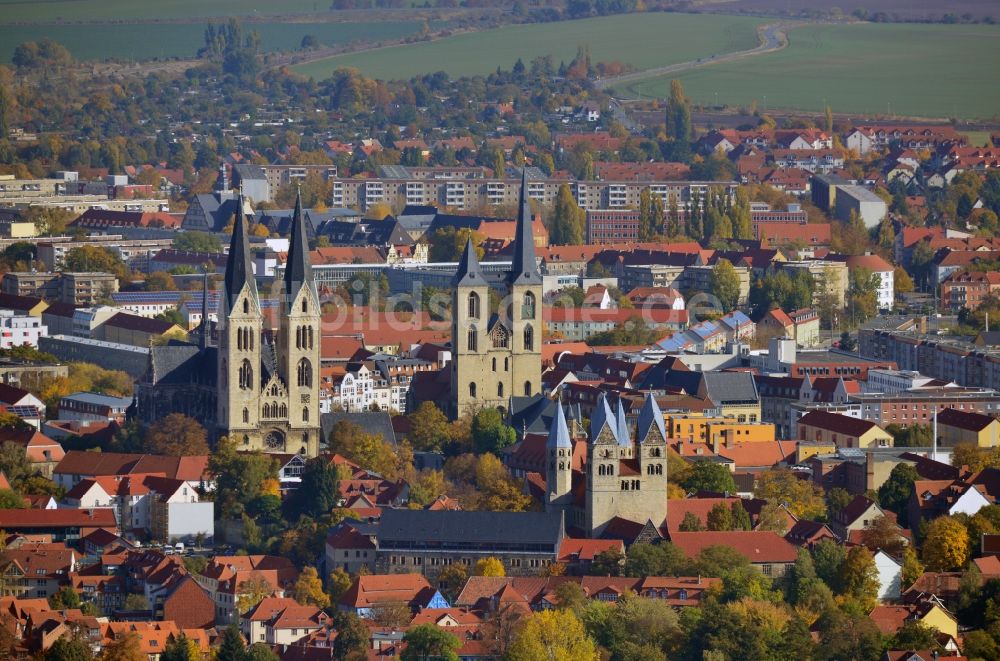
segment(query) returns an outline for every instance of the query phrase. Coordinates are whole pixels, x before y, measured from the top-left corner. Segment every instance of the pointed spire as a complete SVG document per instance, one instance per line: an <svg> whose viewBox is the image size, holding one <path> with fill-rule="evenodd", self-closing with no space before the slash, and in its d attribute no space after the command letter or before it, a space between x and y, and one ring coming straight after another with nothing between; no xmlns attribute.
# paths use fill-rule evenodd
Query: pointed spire
<svg viewBox="0 0 1000 661"><path fill-rule="evenodd" d="M641 443L645 441L654 425L658 431L660 439L652 439L657 441L666 439L665 422L660 408L652 394L648 393L638 417L637 438L637 442Z"/></svg>
<svg viewBox="0 0 1000 661"><path fill-rule="evenodd" d="M608 427L616 443L618 443L618 430L615 417L608 403L605 393L601 393L591 419L591 425L590 442L594 444L605 427Z"/></svg>
<svg viewBox="0 0 1000 661"><path fill-rule="evenodd" d="M616 416L617 440L619 445L627 446L630 442L630 437L628 425L625 412L623 406L622 398L620 395L617 402Z"/></svg>
<svg viewBox="0 0 1000 661"><path fill-rule="evenodd" d="M235 300L245 285L249 283L251 290L251 294L256 300L257 292L244 216L244 199L241 192L237 200L236 218L234 224L224 281L226 300L228 306L227 310L232 310Z"/></svg>
<svg viewBox="0 0 1000 661"><path fill-rule="evenodd" d="M565 415L561 403L556 402L557 411L550 429L548 439L546 445L547 449L571 449L572 445Z"/></svg>
<svg viewBox="0 0 1000 661"><path fill-rule="evenodd" d="M470 237L467 243L460 262L455 278L455 286L485 286L487 283L483 277L475 248Z"/></svg>
<svg viewBox="0 0 1000 661"><path fill-rule="evenodd" d="M522 166L522 178L519 202L519 207L513 251L513 258L510 276L511 284L525 285L542 284L541 276L538 270L532 228L533 216L527 192L527 168Z"/></svg>
<svg viewBox="0 0 1000 661"><path fill-rule="evenodd" d="M202 313L201 331L199 341L199 345L201 349L205 349L208 344L209 330L208 307L208 272L206 268L204 272L203 288L202 297L203 295L201 315Z"/></svg>
<svg viewBox="0 0 1000 661"><path fill-rule="evenodd" d="M298 190L292 221L289 240L289 248L284 277L286 309L290 310L294 300L303 286L315 287L309 256L308 238L302 208L301 192Z"/></svg>

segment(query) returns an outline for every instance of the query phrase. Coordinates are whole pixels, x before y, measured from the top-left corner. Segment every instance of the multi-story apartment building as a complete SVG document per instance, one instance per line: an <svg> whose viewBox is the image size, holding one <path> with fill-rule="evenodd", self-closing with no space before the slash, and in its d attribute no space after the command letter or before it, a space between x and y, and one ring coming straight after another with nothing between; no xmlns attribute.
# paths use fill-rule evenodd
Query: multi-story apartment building
<svg viewBox="0 0 1000 661"><path fill-rule="evenodd" d="M47 336L47 326L43 324L39 316L23 315L16 314L10 310L0 310L0 348L7 349L22 346L26 344L34 348L38 348L38 338Z"/></svg>
<svg viewBox="0 0 1000 661"><path fill-rule="evenodd" d="M520 181L516 179L491 179L466 176L460 172L442 172L433 176L418 176L414 174L415 168L403 168L399 173L394 169L385 173L388 177L361 179L333 178L332 206L368 208L379 203L406 205L443 205L460 209L473 209L489 205L512 206L518 203ZM580 181L565 179L527 179L527 196L547 206L553 205L560 187L567 183L579 206L585 210L638 208L642 191L647 188L662 199L665 209L672 195L680 210L687 211L693 202L701 199L710 189L720 188L732 197L738 183L729 181L707 182L683 181L672 182L618 181Z"/></svg>
<svg viewBox="0 0 1000 661"><path fill-rule="evenodd" d="M118 278L111 273L37 272L9 272L4 275L0 285L3 293L24 296L56 300L73 305L92 305L118 291Z"/></svg>
<svg viewBox="0 0 1000 661"><path fill-rule="evenodd" d="M586 211L586 243L591 244L607 244L627 242L635 242L639 240L639 233L640 215L638 209L595 209Z"/></svg>
<svg viewBox="0 0 1000 661"><path fill-rule="evenodd" d="M414 375L419 372L438 370L440 365L424 360L403 358L391 360L367 360L348 364L345 373L332 383L332 387L327 391L321 392L321 398L328 391L329 403L327 410L338 408L348 412L361 412L371 410L375 404L380 410L407 413L407 397Z"/></svg>
<svg viewBox="0 0 1000 661"><path fill-rule="evenodd" d="M37 243L37 258L49 269L58 270L63 267L65 255L73 248L87 246L105 248L116 254L132 269L143 271L147 269L150 257L163 249L169 248L172 244L172 238L126 240L123 235L108 235L97 238L90 238L82 240L72 239L53 241L44 241Z"/></svg>

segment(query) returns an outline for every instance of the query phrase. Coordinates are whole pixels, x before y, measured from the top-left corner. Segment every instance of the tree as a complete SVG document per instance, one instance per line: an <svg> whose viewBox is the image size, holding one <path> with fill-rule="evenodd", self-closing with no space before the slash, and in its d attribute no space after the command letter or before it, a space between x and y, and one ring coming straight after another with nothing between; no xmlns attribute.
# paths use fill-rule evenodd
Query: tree
<svg viewBox="0 0 1000 661"><path fill-rule="evenodd" d="M154 292L161 291L172 291L177 289L177 285L171 274L164 271L156 271L149 274L146 278L144 285L146 290Z"/></svg>
<svg viewBox="0 0 1000 661"><path fill-rule="evenodd" d="M482 246L485 236L468 228L456 228L452 226L446 226L438 229L431 235L429 243L429 259L434 262L459 261L469 240L471 240L478 256L481 260L485 252Z"/></svg>
<svg viewBox="0 0 1000 661"><path fill-rule="evenodd" d="M670 142L667 155L672 161L687 162L690 158L690 145L692 137L691 105L684 92L682 84L678 79L671 80L670 94L666 107L666 132Z"/></svg>
<svg viewBox="0 0 1000 661"><path fill-rule="evenodd" d="M737 487L730 470L721 464L705 461L698 461L693 463L689 472L681 483L682 487L689 493L707 492L720 493L737 493Z"/></svg>
<svg viewBox="0 0 1000 661"><path fill-rule="evenodd" d="M0 469L7 478L12 487L18 489L35 471L34 467L27 457L24 446L8 441L0 445Z"/></svg>
<svg viewBox="0 0 1000 661"><path fill-rule="evenodd" d="M901 526L908 526L908 505L914 482L919 477L914 465L907 463L899 463L892 470L888 478L878 490L878 496L879 502L882 507L891 511L897 515L897 520Z"/></svg>
<svg viewBox="0 0 1000 661"><path fill-rule="evenodd" d="M246 661L280 661L279 657L275 653L267 644L258 642L249 646L245 652L245 657Z"/></svg>
<svg viewBox="0 0 1000 661"><path fill-rule="evenodd" d="M911 546L907 546L903 552L903 558L901 584L904 590L910 586L924 573L925 569L916 552Z"/></svg>
<svg viewBox="0 0 1000 661"><path fill-rule="evenodd" d="M639 220L639 241L646 242L650 241L663 230L664 218L664 212L662 198L658 195L653 195L649 187L643 189L640 195Z"/></svg>
<svg viewBox="0 0 1000 661"><path fill-rule="evenodd" d="M25 498L14 491L9 489L0 489L0 509L27 509L29 505Z"/></svg>
<svg viewBox="0 0 1000 661"><path fill-rule="evenodd" d="M618 576L621 574L625 560L625 556L617 549L608 549L595 555L590 568L590 574L600 576Z"/></svg>
<svg viewBox="0 0 1000 661"><path fill-rule="evenodd" d="M857 546L851 548L847 553L845 558L838 571L838 585L840 593L853 597L868 607L873 607L878 595L879 587L878 572L873 558L866 547Z"/></svg>
<svg viewBox="0 0 1000 661"><path fill-rule="evenodd" d="M850 286L848 292L848 309L850 313L852 326L859 326L875 316L878 311L878 302L877 297L879 285L881 281L879 275L865 268L860 268L851 269L850 276Z"/></svg>
<svg viewBox="0 0 1000 661"><path fill-rule="evenodd" d="M955 519L949 516L942 516L933 520L928 526L922 549L923 561L929 571L951 571L962 568L968 559L970 539L967 528Z"/></svg>
<svg viewBox="0 0 1000 661"><path fill-rule="evenodd" d="M416 410L408 416L410 424L410 431L409 438L415 450L439 452L443 446L450 438L450 428L447 418L441 410L431 401L423 401Z"/></svg>
<svg viewBox="0 0 1000 661"><path fill-rule="evenodd" d="M548 659L552 661L596 661L600 658L593 640L588 637L583 625L572 611L560 609L538 612L527 618L507 655L509 661L534 661L540 659Z"/></svg>
<svg viewBox="0 0 1000 661"><path fill-rule="evenodd" d="M146 436L146 443L150 453L179 457L197 455L208 455L207 433L204 427L196 420L180 413L172 413L154 423L150 428Z"/></svg>
<svg viewBox="0 0 1000 661"><path fill-rule="evenodd" d="M378 473L389 479L394 479L403 467L401 457L381 435L365 432L359 425L343 419L334 425L329 435L328 444L332 452L337 452L365 468Z"/></svg>
<svg viewBox="0 0 1000 661"><path fill-rule="evenodd" d="M695 568L700 574L713 577L722 577L736 570L749 567L749 560L732 547L719 545L710 545L699 551L695 558Z"/></svg>
<svg viewBox="0 0 1000 661"><path fill-rule="evenodd" d="M353 580L349 574L343 568L337 567L329 575L327 592L331 604L335 604L351 586L353 584Z"/></svg>
<svg viewBox="0 0 1000 661"><path fill-rule="evenodd" d="M505 577L505 569L502 561L494 557L487 557L481 559L476 563L474 571L474 576Z"/></svg>
<svg viewBox="0 0 1000 661"><path fill-rule="evenodd" d="M670 542L662 542L656 545L639 542L629 547L624 570L624 575L635 577L685 575L689 573L690 561L680 549Z"/></svg>
<svg viewBox="0 0 1000 661"><path fill-rule="evenodd" d="M844 488L836 487L828 490L825 497L827 508L827 520L832 519L845 507L853 500L853 496Z"/></svg>
<svg viewBox="0 0 1000 661"><path fill-rule="evenodd" d="M583 243L583 231L585 220L585 213L578 205L572 194L568 184L562 184L559 188L550 220L549 227L550 242L555 245L578 245Z"/></svg>
<svg viewBox="0 0 1000 661"><path fill-rule="evenodd" d="M896 267L894 270L894 292L897 298L901 294L913 292L914 290L914 282L909 273L901 267Z"/></svg>
<svg viewBox="0 0 1000 661"><path fill-rule="evenodd" d="M820 634L820 639L814 658L820 661L837 661L849 659L878 659L883 647L882 635L876 624L864 613L848 613L840 609L829 608L819 619L815 625Z"/></svg>
<svg viewBox="0 0 1000 661"><path fill-rule="evenodd" d="M123 605L123 609L127 611L145 611L151 609L148 601L142 594L128 594Z"/></svg>
<svg viewBox="0 0 1000 661"><path fill-rule="evenodd" d="M813 547L812 554L816 574L826 585L836 586L839 579L840 568L847 556L844 547L829 539L823 539Z"/></svg>
<svg viewBox="0 0 1000 661"><path fill-rule="evenodd" d="M201 661L202 655L198 645L195 641L187 637L185 634L181 633L180 635L168 641L160 657L160 661Z"/></svg>
<svg viewBox="0 0 1000 661"><path fill-rule="evenodd" d="M456 652L463 644L457 637L433 624L427 623L410 628L403 638L406 646L400 657L403 661L428 661L432 659L447 661L457 661L459 657Z"/></svg>
<svg viewBox="0 0 1000 661"><path fill-rule="evenodd" d="M272 456L257 452L237 452L235 442L223 437L219 442L215 452L210 456L209 468L216 477L215 502L218 514L222 519L239 519L249 504L263 493L272 480L276 483L278 475L277 463Z"/></svg>
<svg viewBox="0 0 1000 661"><path fill-rule="evenodd" d="M707 516L707 526L709 531L729 531L733 529L733 523L732 510L724 503L719 502L712 507Z"/></svg>
<svg viewBox="0 0 1000 661"><path fill-rule="evenodd" d="M319 608L326 608L330 602L329 596L324 592L322 582L315 567L307 566L301 571L293 589L293 598L299 603L303 605L310 605Z"/></svg>
<svg viewBox="0 0 1000 661"><path fill-rule="evenodd" d="M76 609L80 607L80 598L78 593L70 586L65 586L57 592L49 596L48 601L51 608L55 610L72 609Z"/></svg>
<svg viewBox="0 0 1000 661"><path fill-rule="evenodd" d="M301 477L301 482L299 486L286 501L291 518L297 518L303 514L315 518L328 514L339 502L338 480L336 467L326 457L316 457L307 461Z"/></svg>
<svg viewBox="0 0 1000 661"><path fill-rule="evenodd" d="M44 653L44 661L91 661L94 657L89 647L84 641L77 638L73 638L61 637L56 640L49 649ZM160 657L167 661L171 661L164 657Z"/></svg>
<svg viewBox="0 0 1000 661"><path fill-rule="evenodd" d="M742 504L742 502L732 502L731 507L732 529L748 531L752 529L752 523L749 514Z"/></svg>
<svg viewBox="0 0 1000 661"><path fill-rule="evenodd" d="M22 216L26 221L33 222L39 234L55 236L65 234L68 223L75 219L76 214L69 210L58 208L39 207L35 206L27 209Z"/></svg>
<svg viewBox="0 0 1000 661"><path fill-rule="evenodd" d="M468 573L464 565L456 563L445 566L438 576L438 583L443 586L443 594L451 604L464 586L468 578Z"/></svg>
<svg viewBox="0 0 1000 661"><path fill-rule="evenodd" d="M514 429L504 423L500 410L493 408L482 408L473 416L472 425L472 438L475 449L480 454L489 452L499 456L503 449L516 443L516 433Z"/></svg>
<svg viewBox="0 0 1000 661"><path fill-rule="evenodd" d="M870 550L882 550L896 557L900 556L906 544L900 535L900 531L896 522L884 516L878 516L869 522L862 532L862 544Z"/></svg>
<svg viewBox="0 0 1000 661"><path fill-rule="evenodd" d="M704 527L699 517L692 512L689 511L685 513L679 526L679 530L685 532L694 532L703 531Z"/></svg>
<svg viewBox="0 0 1000 661"><path fill-rule="evenodd" d="M834 130L833 125L834 123L832 110L830 106L826 106L824 113L824 130L828 135L832 135Z"/></svg>
<svg viewBox="0 0 1000 661"><path fill-rule="evenodd" d="M100 657L100 661L145 661L149 657L142 651L139 635L133 632L131 632L117 638L105 645L102 653Z"/></svg>
<svg viewBox="0 0 1000 661"><path fill-rule="evenodd" d="M177 234L172 243L174 249L192 252L211 253L218 253L222 252L222 247L220 239L214 234L197 231L184 231Z"/></svg>
<svg viewBox="0 0 1000 661"><path fill-rule="evenodd" d="M812 519L824 515L826 508L822 489L812 481L800 479L794 472L788 469L772 469L760 474L755 491L755 496L777 503L784 504L795 517Z"/></svg>
<svg viewBox="0 0 1000 661"><path fill-rule="evenodd" d="M740 282L739 277L732 263L725 259L720 259L712 270L710 281L710 293L718 299L724 312L728 313L735 309L739 301L740 293Z"/></svg>
<svg viewBox="0 0 1000 661"><path fill-rule="evenodd" d="M238 610L241 615L248 612L265 598L271 595L274 591L270 583L261 576L252 575L237 586L237 592L238 596L236 605Z"/></svg>
<svg viewBox="0 0 1000 661"><path fill-rule="evenodd" d="M65 270L73 272L101 272L110 273L122 278L126 276L128 272L127 265L114 253L110 249L96 246L83 245L72 248L64 255L63 265Z"/></svg>
<svg viewBox="0 0 1000 661"><path fill-rule="evenodd" d="M244 640L237 626L231 625L224 629L221 639L221 643L215 657L216 661L244 661L245 657Z"/></svg>
<svg viewBox="0 0 1000 661"><path fill-rule="evenodd" d="M332 657L339 660L343 659L349 661L362 661L368 658L367 653L369 638L369 632L367 627L355 613L336 610L331 617L331 624L337 632L331 651Z"/></svg>

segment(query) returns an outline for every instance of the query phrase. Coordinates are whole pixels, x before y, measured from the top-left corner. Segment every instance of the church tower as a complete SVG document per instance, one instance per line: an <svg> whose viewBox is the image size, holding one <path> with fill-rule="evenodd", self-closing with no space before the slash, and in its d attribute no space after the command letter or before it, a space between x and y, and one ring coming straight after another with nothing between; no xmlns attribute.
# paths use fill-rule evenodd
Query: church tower
<svg viewBox="0 0 1000 661"><path fill-rule="evenodd" d="M506 289L507 296L495 312L490 309L490 285L481 269L475 249L470 240L466 246L454 282L453 305L451 393L450 412L456 418L485 407L507 409L511 396L526 396L541 393L541 321L542 279L537 266L532 229L532 217L525 179L523 175L519 211L514 239L512 267L505 280L495 284Z"/></svg>
<svg viewBox="0 0 1000 661"><path fill-rule="evenodd" d="M319 422L319 379L321 332L319 299L309 259L309 250L300 193L296 201L290 234L289 249L283 283L278 341L278 371L264 387L262 399L267 400L271 391L277 393L283 388L287 390L287 428L282 438L281 451L303 453L311 457L318 454L320 437ZM266 433L265 444L276 444L282 432L276 429Z"/></svg>
<svg viewBox="0 0 1000 661"><path fill-rule="evenodd" d="M532 227L533 216L527 192L526 169L522 169L522 178L512 266L509 276L510 292L512 303L512 346L513 362L511 395L528 396L541 392L542 292L542 278L538 269Z"/></svg>
<svg viewBox="0 0 1000 661"><path fill-rule="evenodd" d="M259 409L262 321L260 302L252 265L241 196L238 203L218 314L219 338L217 421L222 433L237 441L241 449L256 449L259 445Z"/></svg>
<svg viewBox="0 0 1000 661"><path fill-rule="evenodd" d="M630 438L621 436L623 426L608 404L606 396L602 393L592 415L591 428L587 451L587 484L585 501L584 528L589 537L598 537L611 519L620 514L619 509L633 477L622 472L629 466L623 460L627 459L630 448Z"/></svg>
<svg viewBox="0 0 1000 661"><path fill-rule="evenodd" d="M546 444L546 482L547 488L546 511L563 511L565 517L572 503L572 464L573 446L562 405L556 402L557 412L552 424Z"/></svg>

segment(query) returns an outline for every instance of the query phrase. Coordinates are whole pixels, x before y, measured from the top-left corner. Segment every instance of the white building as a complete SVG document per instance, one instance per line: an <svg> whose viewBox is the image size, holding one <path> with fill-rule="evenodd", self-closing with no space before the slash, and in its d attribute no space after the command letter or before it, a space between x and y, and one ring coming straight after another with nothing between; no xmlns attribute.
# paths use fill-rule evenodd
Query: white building
<svg viewBox="0 0 1000 661"><path fill-rule="evenodd" d="M47 325L42 324L40 317L25 315L19 315L11 310L0 310L0 348L7 349L27 345L37 349L39 337L46 337L48 333Z"/></svg>
<svg viewBox="0 0 1000 661"><path fill-rule="evenodd" d="M847 259L848 269L852 271L857 268L862 268L871 272L879 278L877 293L877 302L879 310L887 310L892 308L895 299L894 288L894 267L878 255L866 254L867 255L852 256Z"/></svg>
<svg viewBox="0 0 1000 661"><path fill-rule="evenodd" d="M915 389L931 386L939 387L942 382L912 370L899 370L884 368L870 368L867 373L865 392L882 393L892 395ZM949 384L944 387L957 387L957 384Z"/></svg>
<svg viewBox="0 0 1000 661"><path fill-rule="evenodd" d="M873 556L879 583L878 599L883 601L899 599L901 593L902 565L891 556L879 549Z"/></svg>

